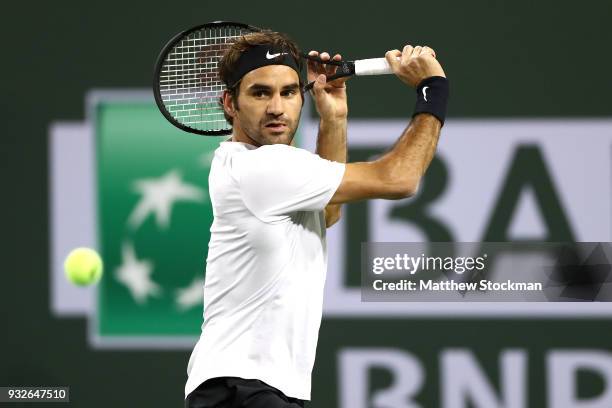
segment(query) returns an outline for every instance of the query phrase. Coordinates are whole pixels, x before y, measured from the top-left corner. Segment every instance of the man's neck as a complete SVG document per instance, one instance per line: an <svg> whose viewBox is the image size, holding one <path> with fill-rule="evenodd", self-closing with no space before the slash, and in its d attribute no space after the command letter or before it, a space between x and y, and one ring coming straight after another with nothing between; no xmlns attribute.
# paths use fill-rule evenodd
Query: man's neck
<svg viewBox="0 0 612 408"><path fill-rule="evenodd" d="M251 138L244 132L242 130L239 126L234 126L233 133L231 141L234 142L239 142L249 144L258 147L262 146L261 145Z"/></svg>

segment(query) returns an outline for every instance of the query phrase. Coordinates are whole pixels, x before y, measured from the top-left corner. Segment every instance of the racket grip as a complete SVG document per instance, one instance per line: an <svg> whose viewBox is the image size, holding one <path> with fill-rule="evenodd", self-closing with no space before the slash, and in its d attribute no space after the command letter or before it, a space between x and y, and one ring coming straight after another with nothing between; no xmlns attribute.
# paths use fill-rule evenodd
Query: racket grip
<svg viewBox="0 0 612 408"><path fill-rule="evenodd" d="M354 62L355 66L355 75L359 76L368 75L382 75L389 74L393 73L392 69L385 58L373 58L369 59L357 60Z"/></svg>

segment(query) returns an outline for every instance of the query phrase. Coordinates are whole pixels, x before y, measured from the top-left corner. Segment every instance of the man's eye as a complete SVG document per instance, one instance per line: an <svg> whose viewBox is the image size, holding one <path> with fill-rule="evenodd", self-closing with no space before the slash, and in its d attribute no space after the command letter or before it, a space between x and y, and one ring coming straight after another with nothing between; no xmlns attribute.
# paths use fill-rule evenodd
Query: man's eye
<svg viewBox="0 0 612 408"><path fill-rule="evenodd" d="M297 91L293 89L291 90L287 90L283 91L283 96L291 96L296 94L297 92Z"/></svg>
<svg viewBox="0 0 612 408"><path fill-rule="evenodd" d="M261 91L255 91L254 96L257 97L263 97L267 95L267 92L263 90L259 90Z"/></svg>

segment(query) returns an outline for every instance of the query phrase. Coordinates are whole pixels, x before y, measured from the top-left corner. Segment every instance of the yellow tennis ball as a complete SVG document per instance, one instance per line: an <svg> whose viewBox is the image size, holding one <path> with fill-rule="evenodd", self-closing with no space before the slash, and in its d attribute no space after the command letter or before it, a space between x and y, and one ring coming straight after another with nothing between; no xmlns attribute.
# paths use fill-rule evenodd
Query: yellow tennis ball
<svg viewBox="0 0 612 408"><path fill-rule="evenodd" d="M76 285L83 286L94 284L100 280L103 272L103 263L98 253L93 249L81 247L83 248L77 248L71 251L66 258L64 264L65 273L68 280Z"/></svg>

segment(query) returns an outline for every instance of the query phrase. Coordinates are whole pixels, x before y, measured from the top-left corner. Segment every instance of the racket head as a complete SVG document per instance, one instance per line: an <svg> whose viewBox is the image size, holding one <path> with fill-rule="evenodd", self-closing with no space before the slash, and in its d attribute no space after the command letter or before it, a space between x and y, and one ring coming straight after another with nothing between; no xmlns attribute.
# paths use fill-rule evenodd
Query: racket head
<svg viewBox="0 0 612 408"><path fill-rule="evenodd" d="M223 107L218 103L226 87L218 76L218 64L224 53L236 39L245 34L261 31L260 28L241 23L224 21L215 21L187 29L175 35L162 49L155 64L153 86L155 101L161 112L168 121L181 130L205 136L219 136L232 134L232 126L225 120Z"/></svg>

